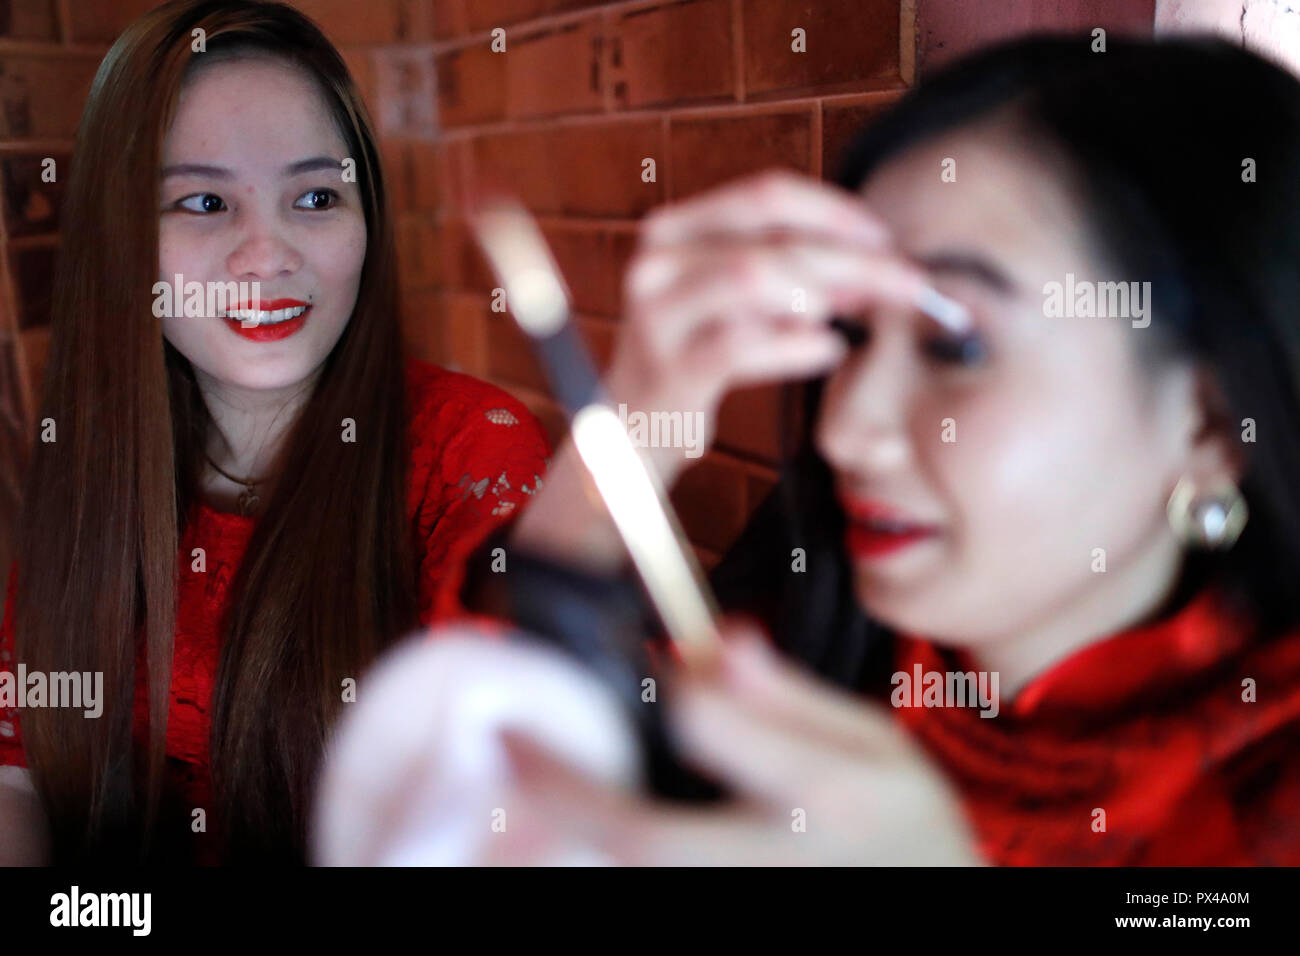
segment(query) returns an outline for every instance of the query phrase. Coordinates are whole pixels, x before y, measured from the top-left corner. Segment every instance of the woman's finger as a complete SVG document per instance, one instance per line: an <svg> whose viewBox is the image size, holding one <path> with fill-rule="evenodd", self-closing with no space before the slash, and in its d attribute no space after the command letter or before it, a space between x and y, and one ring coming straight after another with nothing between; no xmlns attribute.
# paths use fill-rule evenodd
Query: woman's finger
<svg viewBox="0 0 1300 956"><path fill-rule="evenodd" d="M910 749L909 738L887 709L840 691L793 662L780 656L766 637L750 628L739 626L729 633L720 678L728 689L760 711L820 737L851 753L883 757L902 754Z"/></svg>
<svg viewBox="0 0 1300 956"><path fill-rule="evenodd" d="M752 247L723 253L694 265L672 286L658 293L634 301L632 318L653 317L653 321L640 322L658 354L674 356L686 339L705 323L713 321L750 321L771 317L818 325L837 311L853 311L885 305L910 307L926 287L925 273L895 254L796 244L783 247Z"/></svg>
<svg viewBox="0 0 1300 956"><path fill-rule="evenodd" d="M628 865L767 865L795 862L806 847L793 838L799 836L784 815L741 803L731 803L705 809L665 803L594 783L528 738L514 735L506 744L516 772L517 791L507 802L515 807L512 816L520 822L509 845L519 857L534 859L559 852Z"/></svg>
<svg viewBox="0 0 1300 956"><path fill-rule="evenodd" d="M843 337L826 326L775 328L769 323L733 323L710 326L700 334L699 341L688 346L682 369L685 374L702 377L711 376L719 380L719 389L754 385L777 381L802 379L825 373L842 361L847 351L847 345Z"/></svg>
<svg viewBox="0 0 1300 956"><path fill-rule="evenodd" d="M859 198L841 188L784 170L773 170L742 179L695 198L661 207L648 214L641 222L641 245L646 248L677 243L692 237L722 233L750 234L773 229L797 230L821 234L864 245L878 246L888 241L888 231L883 222L871 213Z"/></svg>

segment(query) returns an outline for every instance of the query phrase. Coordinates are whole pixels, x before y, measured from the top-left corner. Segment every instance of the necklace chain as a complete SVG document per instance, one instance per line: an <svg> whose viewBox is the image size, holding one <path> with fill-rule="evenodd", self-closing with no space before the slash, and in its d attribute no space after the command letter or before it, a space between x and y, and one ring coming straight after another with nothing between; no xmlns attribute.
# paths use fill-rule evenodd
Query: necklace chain
<svg viewBox="0 0 1300 956"><path fill-rule="evenodd" d="M209 464L220 474L231 481L243 486L245 490L238 497L238 506L241 515L250 516L255 512L260 502L260 498L256 493L256 487L264 479L241 479L230 474L223 469L205 452L205 456Z"/></svg>

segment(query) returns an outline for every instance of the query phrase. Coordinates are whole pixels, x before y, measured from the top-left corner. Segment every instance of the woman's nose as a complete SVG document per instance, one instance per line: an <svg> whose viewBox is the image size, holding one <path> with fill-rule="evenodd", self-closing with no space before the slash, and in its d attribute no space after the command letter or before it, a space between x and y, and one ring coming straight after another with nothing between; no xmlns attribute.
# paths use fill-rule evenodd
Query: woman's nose
<svg viewBox="0 0 1300 956"><path fill-rule="evenodd" d="M878 339L864 346L865 351L853 365L842 368L828 385L821 408L817 432L818 444L823 455L836 469L857 472L865 476L881 476L906 464L911 453L908 407L914 371L909 369L907 354L900 344Z"/></svg>
<svg viewBox="0 0 1300 956"><path fill-rule="evenodd" d="M302 266L302 259L295 247L282 236L272 223L260 221L249 224L245 233L228 259L228 267L232 275L241 280L267 280L294 273Z"/></svg>

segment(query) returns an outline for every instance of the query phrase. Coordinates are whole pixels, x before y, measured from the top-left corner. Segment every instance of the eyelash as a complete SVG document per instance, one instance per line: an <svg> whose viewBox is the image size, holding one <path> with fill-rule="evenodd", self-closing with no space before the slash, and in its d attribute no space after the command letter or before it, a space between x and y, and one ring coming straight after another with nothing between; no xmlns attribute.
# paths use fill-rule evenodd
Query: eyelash
<svg viewBox="0 0 1300 956"><path fill-rule="evenodd" d="M195 193L177 200L173 205L177 210L200 216L213 215L217 213L227 211L223 200L217 194L209 193ZM299 197L299 201L304 197L315 194L326 194L330 199L329 204L324 206L306 207L299 207L295 201L294 208L301 208L310 211L324 211L337 205L341 195L336 190L325 188L309 189ZM222 203L222 208L215 210L200 210L189 208L183 205L188 201L195 199L205 199L209 197L215 198Z"/></svg>
<svg viewBox="0 0 1300 956"><path fill-rule="evenodd" d="M938 362L966 367L975 367L983 364L987 359L987 346L982 336L972 332L963 335L953 336L937 336L926 339L924 346L927 355ZM865 345L870 338L870 330L866 325L852 320L836 317L831 320L831 327L843 336L851 350L856 350Z"/></svg>

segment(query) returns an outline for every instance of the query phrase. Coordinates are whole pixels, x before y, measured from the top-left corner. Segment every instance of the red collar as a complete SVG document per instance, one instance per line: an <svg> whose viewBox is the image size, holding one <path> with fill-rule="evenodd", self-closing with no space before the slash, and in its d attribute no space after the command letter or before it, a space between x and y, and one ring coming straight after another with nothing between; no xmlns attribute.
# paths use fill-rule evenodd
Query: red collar
<svg viewBox="0 0 1300 956"><path fill-rule="evenodd" d="M1030 680L1013 697L1002 704L1001 713L1019 718L1045 718L1058 715L1079 717L1123 708L1139 699L1148 702L1165 691L1179 687L1244 649L1252 629L1247 621L1229 609L1221 593L1207 587L1171 615L1123 631L1082 648ZM925 639L900 634L897 661L900 671L920 662L925 670L979 670L970 652L946 650Z"/></svg>

